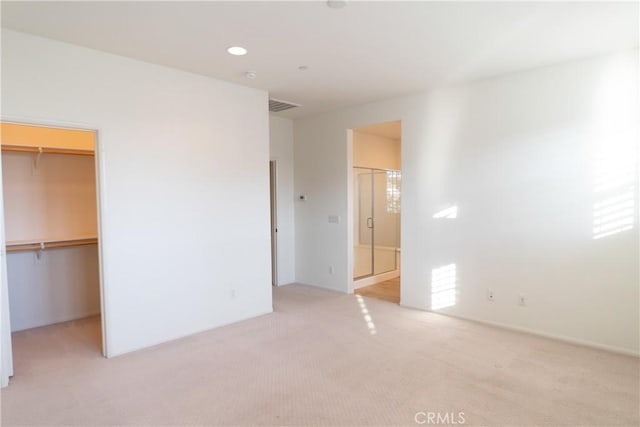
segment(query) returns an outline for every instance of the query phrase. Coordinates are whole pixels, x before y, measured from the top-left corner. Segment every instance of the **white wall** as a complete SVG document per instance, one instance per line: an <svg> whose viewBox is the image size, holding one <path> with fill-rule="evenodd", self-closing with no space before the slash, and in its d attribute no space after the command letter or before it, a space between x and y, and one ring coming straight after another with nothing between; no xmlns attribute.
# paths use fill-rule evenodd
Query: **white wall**
<svg viewBox="0 0 640 427"><path fill-rule="evenodd" d="M293 120L270 115L269 123L270 129L270 160L276 161L277 175L277 226L278 230L277 237L277 285L289 284L295 282L295 255L294 236L295 232L294 203L295 199L293 179L294 175L293 154Z"/></svg>
<svg viewBox="0 0 640 427"><path fill-rule="evenodd" d="M271 311L268 167L269 154L267 96L265 92L222 82L212 79L3 29L2 38L2 118L46 124L70 124L98 130L99 179L103 285L105 299L103 312L107 325L106 345L109 356L116 355Z"/></svg>
<svg viewBox="0 0 640 427"><path fill-rule="evenodd" d="M402 305L432 310L432 269L455 263L457 276L453 305L442 309L443 313L495 323L637 355L639 334L637 164L625 186L635 199L634 228L596 241L593 237L595 204L612 194L593 191L599 174L621 168L593 164L599 146L615 161L637 160L638 124L638 50L563 64L478 82L463 87L445 89L295 120L295 193L308 192L308 202L296 205L297 278L302 282L345 292L350 291L352 223L327 224L326 212L349 217L352 182L349 128L402 119L403 206L402 211ZM434 212L455 203L459 208L458 219L432 219ZM631 144L631 152L616 158L615 151L623 152L625 144ZM525 295L526 307L518 306L518 295ZM495 292L494 303L486 298L488 288ZM333 276L326 269L331 263L337 266Z"/></svg>

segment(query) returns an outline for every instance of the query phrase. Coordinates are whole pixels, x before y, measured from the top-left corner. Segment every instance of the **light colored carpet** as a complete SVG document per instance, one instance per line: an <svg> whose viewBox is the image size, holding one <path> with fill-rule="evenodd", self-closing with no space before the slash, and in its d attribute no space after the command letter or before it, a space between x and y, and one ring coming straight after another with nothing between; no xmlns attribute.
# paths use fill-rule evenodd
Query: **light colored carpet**
<svg viewBox="0 0 640 427"><path fill-rule="evenodd" d="M416 412L439 412L443 415L462 411L467 425L623 425L639 425L639 359L571 345L429 313L401 308L385 301L338 294L298 285L274 289L275 313L116 358L106 360L99 355L99 320L94 318L17 333L14 337L15 375L9 388L2 390L2 425L25 425L415 425Z"/></svg>

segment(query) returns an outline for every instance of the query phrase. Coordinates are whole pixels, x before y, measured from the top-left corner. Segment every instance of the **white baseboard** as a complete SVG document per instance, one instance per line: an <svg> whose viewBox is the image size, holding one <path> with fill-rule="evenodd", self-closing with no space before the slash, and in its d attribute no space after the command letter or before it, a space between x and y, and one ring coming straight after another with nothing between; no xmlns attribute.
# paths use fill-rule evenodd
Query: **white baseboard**
<svg viewBox="0 0 640 427"><path fill-rule="evenodd" d="M454 318L471 321L508 330L529 334L567 343L596 349L629 356L640 357L640 352L629 349L608 345L561 335L544 332L502 323L484 320L468 316L457 315L425 309L420 307L405 305L401 302L400 306L407 308L415 309Z"/></svg>

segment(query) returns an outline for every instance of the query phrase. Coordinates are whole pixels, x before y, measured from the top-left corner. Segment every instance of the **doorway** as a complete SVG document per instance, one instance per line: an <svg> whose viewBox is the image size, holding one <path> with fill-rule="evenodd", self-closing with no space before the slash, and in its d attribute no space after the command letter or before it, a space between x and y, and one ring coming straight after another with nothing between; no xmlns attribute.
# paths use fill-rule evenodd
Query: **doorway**
<svg viewBox="0 0 640 427"><path fill-rule="evenodd" d="M6 272L6 286L10 328L2 332L13 340L14 359L19 367L21 349L15 342L25 343L42 349L44 357L61 357L43 341L40 346L32 340L50 340L53 333L66 350L93 348L96 353L105 354L99 240L98 207L98 180L96 154L97 135L96 131L2 122L2 186ZM19 369L13 373L20 375Z"/></svg>
<svg viewBox="0 0 640 427"><path fill-rule="evenodd" d="M353 129L353 193L353 285L356 294L371 296L399 303L400 297L400 269L401 191L401 123L397 121L361 128Z"/></svg>

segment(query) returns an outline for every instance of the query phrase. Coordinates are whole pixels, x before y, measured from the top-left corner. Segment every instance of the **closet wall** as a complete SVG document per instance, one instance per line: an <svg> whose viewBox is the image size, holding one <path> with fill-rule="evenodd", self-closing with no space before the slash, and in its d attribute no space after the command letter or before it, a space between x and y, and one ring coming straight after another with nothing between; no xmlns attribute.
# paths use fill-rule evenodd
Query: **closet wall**
<svg viewBox="0 0 640 427"><path fill-rule="evenodd" d="M75 125L99 130L100 253L105 352L110 357L273 311L270 275L269 188L269 120L267 92L181 71L8 30L2 28L2 114L5 119Z"/></svg>
<svg viewBox="0 0 640 427"><path fill-rule="evenodd" d="M88 132L9 124L2 124L2 157L9 296L12 332L98 314L100 310L97 228L96 191L94 152L94 133Z"/></svg>

